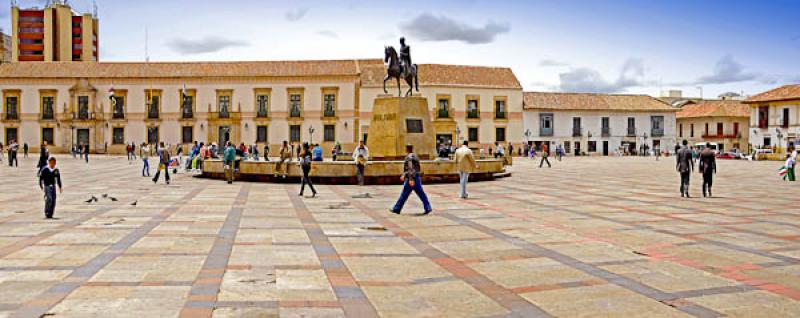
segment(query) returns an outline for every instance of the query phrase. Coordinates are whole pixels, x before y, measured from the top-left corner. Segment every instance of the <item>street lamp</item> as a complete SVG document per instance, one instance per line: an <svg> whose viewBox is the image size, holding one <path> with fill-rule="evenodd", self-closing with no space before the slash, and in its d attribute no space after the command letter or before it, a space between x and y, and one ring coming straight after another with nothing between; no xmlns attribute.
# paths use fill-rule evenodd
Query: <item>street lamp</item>
<svg viewBox="0 0 800 318"><path fill-rule="evenodd" d="M777 148L777 153L781 153L781 149L783 134L781 130L777 128L776 127L777 139L778 137Z"/></svg>
<svg viewBox="0 0 800 318"><path fill-rule="evenodd" d="M316 130L312 127L314 126L310 126L308 130L309 131L310 139L310 144L313 144L313 135L315 131Z"/></svg>
<svg viewBox="0 0 800 318"><path fill-rule="evenodd" d="M456 144L459 145L460 145L460 135L461 131L459 127L457 125L455 129L456 139Z"/></svg>

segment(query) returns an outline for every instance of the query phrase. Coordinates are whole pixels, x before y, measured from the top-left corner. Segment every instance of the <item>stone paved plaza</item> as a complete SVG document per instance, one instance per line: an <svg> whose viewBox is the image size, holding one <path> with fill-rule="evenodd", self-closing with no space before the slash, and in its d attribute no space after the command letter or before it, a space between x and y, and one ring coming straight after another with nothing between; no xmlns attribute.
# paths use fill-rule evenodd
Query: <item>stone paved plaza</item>
<svg viewBox="0 0 800 318"><path fill-rule="evenodd" d="M787 317L800 315L800 209L797 195L800 185L779 182L776 173L778 162L720 161L713 199L700 198L698 173L693 175L692 199L680 199L673 158L569 158L553 164L553 169L540 169L529 160L516 158L512 178L471 184L471 200L458 200L456 184L427 185L435 212L423 218L419 202L413 196L403 215L392 215L387 210L399 194L399 186L318 186L318 198L300 198L297 184L226 183L178 174L169 186L139 176L141 161L94 156L89 164L62 155L60 164L66 186L53 221L43 219L41 193L36 185L33 159L23 159L19 168L0 167L0 317L369 317L374 316L397 317ZM92 194L100 199L97 203L84 203Z"/></svg>

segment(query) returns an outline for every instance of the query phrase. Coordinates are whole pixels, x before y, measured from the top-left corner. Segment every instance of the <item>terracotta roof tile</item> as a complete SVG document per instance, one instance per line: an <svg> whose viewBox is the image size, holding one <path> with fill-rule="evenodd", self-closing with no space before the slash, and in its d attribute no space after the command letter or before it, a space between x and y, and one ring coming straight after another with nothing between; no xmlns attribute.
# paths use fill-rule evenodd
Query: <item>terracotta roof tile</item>
<svg viewBox="0 0 800 318"><path fill-rule="evenodd" d="M419 81L421 86L451 86L470 87L491 88L514 89L522 89L521 85L513 72L510 68L495 67L470 66L435 64L419 64ZM386 68L382 63L367 65L361 67L361 83L363 87L382 87L383 83L383 79L386 73Z"/></svg>
<svg viewBox="0 0 800 318"><path fill-rule="evenodd" d="M678 110L667 103L650 96L643 95L606 94L584 93L567 93L545 92L524 92L524 109L551 110L573 110L596 111L676 111Z"/></svg>
<svg viewBox="0 0 800 318"><path fill-rule="evenodd" d="M777 101L797 99L800 99L800 84L790 84L767 91L756 95L752 96L745 100L745 103L753 103L762 102Z"/></svg>
<svg viewBox="0 0 800 318"><path fill-rule="evenodd" d="M750 117L750 106L741 101L729 100L719 100L717 101L704 101L699 103L686 105L676 114L676 118L708 117Z"/></svg>
<svg viewBox="0 0 800 318"><path fill-rule="evenodd" d="M150 63L138 62L46 62L24 63L7 63L0 66L0 78L75 78L79 77L98 78L182 77L243 77L272 76L280 77L303 76L317 76L358 75L358 63L373 63L369 60L358 61L354 60L314 60L312 61L263 61L241 62L154 62Z"/></svg>

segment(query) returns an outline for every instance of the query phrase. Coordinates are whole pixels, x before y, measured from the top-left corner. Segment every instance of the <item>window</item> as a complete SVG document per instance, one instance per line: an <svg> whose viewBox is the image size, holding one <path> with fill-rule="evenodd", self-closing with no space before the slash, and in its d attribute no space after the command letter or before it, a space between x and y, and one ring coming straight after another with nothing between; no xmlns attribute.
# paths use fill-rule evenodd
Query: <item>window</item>
<svg viewBox="0 0 800 318"><path fill-rule="evenodd" d="M299 125L291 125L290 128L290 142L300 142L301 138L301 126Z"/></svg>
<svg viewBox="0 0 800 318"><path fill-rule="evenodd" d="M256 96L256 116L259 118L266 118L268 117L268 113L269 105L268 107L269 99L269 95L268 95L261 94Z"/></svg>
<svg viewBox="0 0 800 318"><path fill-rule="evenodd" d="M651 116L651 136L654 137L659 137L664 135L664 116Z"/></svg>
<svg viewBox="0 0 800 318"><path fill-rule="evenodd" d="M705 123L705 131L704 135L707 136L709 135L709 124L707 123Z"/></svg>
<svg viewBox="0 0 800 318"><path fill-rule="evenodd" d="M758 109L758 124L759 128L764 129L768 127L769 107L767 106L760 106Z"/></svg>
<svg viewBox="0 0 800 318"><path fill-rule="evenodd" d="M498 119L507 119L506 99L499 99L495 101L495 118Z"/></svg>
<svg viewBox="0 0 800 318"><path fill-rule="evenodd" d="M474 119L478 119L479 117L479 113L478 100L476 99L469 99L467 102L467 118Z"/></svg>
<svg viewBox="0 0 800 318"><path fill-rule="evenodd" d="M781 127L786 128L790 127L789 126L790 120L789 116L790 112L789 108L783 108L782 120Z"/></svg>
<svg viewBox="0 0 800 318"><path fill-rule="evenodd" d="M148 127L147 130L147 136L148 144L153 145L154 145L158 144L159 140L159 128L157 127Z"/></svg>
<svg viewBox="0 0 800 318"><path fill-rule="evenodd" d="M627 135L630 136L635 136L636 134L635 118L633 117L628 117L627 122Z"/></svg>
<svg viewBox="0 0 800 318"><path fill-rule="evenodd" d="M539 135L542 136L553 136L553 114L551 113L541 113L540 116L540 131Z"/></svg>
<svg viewBox="0 0 800 318"><path fill-rule="evenodd" d="M187 144L192 143L193 139L193 126L183 126L182 129L181 133L182 139L182 143Z"/></svg>
<svg viewBox="0 0 800 318"><path fill-rule="evenodd" d="M112 131L112 144L118 145L123 144L125 144L124 137L124 128L122 127L114 127Z"/></svg>
<svg viewBox="0 0 800 318"><path fill-rule="evenodd" d="M573 117L573 137L581 136L582 135L581 118L579 117Z"/></svg>
<svg viewBox="0 0 800 318"><path fill-rule="evenodd" d="M331 142L335 141L335 125L324 125L323 140L326 142Z"/></svg>
<svg viewBox="0 0 800 318"><path fill-rule="evenodd" d="M734 123L733 124L733 135L738 138L739 136L739 124L740 123L736 122Z"/></svg>
<svg viewBox="0 0 800 318"><path fill-rule="evenodd" d="M181 92L182 98L181 109L181 113L182 119L191 119L193 118L193 114L194 96L189 94L188 92L184 93L185 92Z"/></svg>
<svg viewBox="0 0 800 318"><path fill-rule="evenodd" d="M468 141L473 142L478 142L478 138L479 136L477 127L469 127L468 130Z"/></svg>
<svg viewBox="0 0 800 318"><path fill-rule="evenodd" d="M301 117L302 111L302 98L300 94L291 94L290 97L290 102L289 117Z"/></svg>
<svg viewBox="0 0 800 318"><path fill-rule="evenodd" d="M267 142L268 134L268 126L264 125L261 125L257 126L257 131L256 142L262 143L266 143Z"/></svg>
<svg viewBox="0 0 800 318"><path fill-rule="evenodd" d="M679 137L683 137L683 124L679 124Z"/></svg>
<svg viewBox="0 0 800 318"><path fill-rule="evenodd" d="M149 92L150 95L148 109L148 119L158 119L159 117L159 108L160 96L158 96L151 92Z"/></svg>
<svg viewBox="0 0 800 318"><path fill-rule="evenodd" d="M496 130L496 135L495 140L498 142L505 142L506 140L506 129L503 127L497 127Z"/></svg>
<svg viewBox="0 0 800 318"><path fill-rule="evenodd" d="M588 141L588 151L589 153L593 153L597 151L596 149L597 149L596 141Z"/></svg>
<svg viewBox="0 0 800 318"><path fill-rule="evenodd" d="M42 97L42 119L46 120L50 120L54 119L55 115L54 104L54 97L52 96L46 96Z"/></svg>
<svg viewBox="0 0 800 318"><path fill-rule="evenodd" d="M724 134L724 127L723 123L717 123L717 135L719 136L723 136Z"/></svg>
<svg viewBox="0 0 800 318"><path fill-rule="evenodd" d="M218 112L219 118L229 118L230 116L230 108L231 96L227 95L220 95L218 98Z"/></svg>
<svg viewBox="0 0 800 318"><path fill-rule="evenodd" d="M335 117L336 98L336 94L325 94L323 99L324 111L323 113L324 117Z"/></svg>
<svg viewBox="0 0 800 318"><path fill-rule="evenodd" d="M694 135L694 124L690 124L690 137L692 137L693 139Z"/></svg>
<svg viewBox="0 0 800 318"><path fill-rule="evenodd" d="M570 153L571 151L571 145L570 141L564 141L564 152L566 153ZM555 149L550 149L550 151L553 151Z"/></svg>
<svg viewBox="0 0 800 318"><path fill-rule="evenodd" d="M601 120L601 135L604 137L606 137L610 136L610 118L608 117L602 117Z"/></svg>
<svg viewBox="0 0 800 318"><path fill-rule="evenodd" d="M50 145L56 144L55 143L54 132L54 128L42 128L42 141L45 142L45 141Z"/></svg>
<svg viewBox="0 0 800 318"><path fill-rule="evenodd" d="M88 120L89 118L89 97L87 96L78 96L78 119L84 120Z"/></svg>
<svg viewBox="0 0 800 318"><path fill-rule="evenodd" d="M440 98L439 100L438 98L437 109L437 117L440 118L448 118L450 117L449 110L449 99L444 98Z"/></svg>
<svg viewBox="0 0 800 318"><path fill-rule="evenodd" d="M113 106L112 118L115 119L124 119L125 115L124 111L125 101L125 97L123 96L119 96L113 95L115 96L112 96L111 102Z"/></svg>

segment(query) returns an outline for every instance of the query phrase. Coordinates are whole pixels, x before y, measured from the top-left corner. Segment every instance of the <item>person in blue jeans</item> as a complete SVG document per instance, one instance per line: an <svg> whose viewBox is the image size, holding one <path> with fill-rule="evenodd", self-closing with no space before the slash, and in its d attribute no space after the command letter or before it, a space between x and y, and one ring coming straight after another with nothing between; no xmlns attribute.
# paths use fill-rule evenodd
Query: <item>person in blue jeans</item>
<svg viewBox="0 0 800 318"><path fill-rule="evenodd" d="M406 149L407 155L404 161L404 172L402 178L403 182L403 189L398 200L390 212L397 214L399 214L410 195L412 191L415 192L423 204L424 212L423 214L429 214L432 210L431 206L422 186L420 174L420 161L417 155L413 151L413 145L406 145Z"/></svg>

